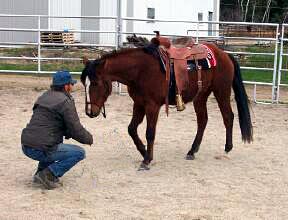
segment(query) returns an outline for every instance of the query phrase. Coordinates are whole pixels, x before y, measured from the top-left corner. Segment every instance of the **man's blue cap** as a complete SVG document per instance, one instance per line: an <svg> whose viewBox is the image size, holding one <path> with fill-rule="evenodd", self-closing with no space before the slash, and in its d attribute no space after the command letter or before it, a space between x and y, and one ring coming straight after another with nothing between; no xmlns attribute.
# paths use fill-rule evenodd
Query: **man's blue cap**
<svg viewBox="0 0 288 220"><path fill-rule="evenodd" d="M65 70L62 71L57 71L53 76L53 80L52 85L55 86L62 86L67 84L71 84L73 85L78 81L74 79L72 79L72 77L69 71Z"/></svg>

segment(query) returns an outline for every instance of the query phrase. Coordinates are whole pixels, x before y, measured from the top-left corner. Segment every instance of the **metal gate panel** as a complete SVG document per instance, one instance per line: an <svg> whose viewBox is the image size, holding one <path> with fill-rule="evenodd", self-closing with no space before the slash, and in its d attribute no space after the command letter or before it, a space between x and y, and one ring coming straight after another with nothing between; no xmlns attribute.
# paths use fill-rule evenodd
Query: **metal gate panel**
<svg viewBox="0 0 288 220"><path fill-rule="evenodd" d="M288 87L288 83L284 82L283 81L283 77L288 78L288 70L287 63L284 67L283 61L286 60L288 59L288 51L287 46L285 49L285 42L287 45L288 41L288 24L282 24L281 34L280 41L280 53L278 70L277 93L277 98L276 100L278 104L281 100L280 99L280 90L284 87ZM285 35L285 31L287 32ZM286 59L285 58L286 56Z"/></svg>

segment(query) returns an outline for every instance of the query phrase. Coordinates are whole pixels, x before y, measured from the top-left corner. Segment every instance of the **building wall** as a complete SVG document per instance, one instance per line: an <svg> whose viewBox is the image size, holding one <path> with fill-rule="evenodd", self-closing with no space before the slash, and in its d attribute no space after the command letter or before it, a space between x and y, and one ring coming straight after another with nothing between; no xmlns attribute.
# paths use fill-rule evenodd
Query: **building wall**
<svg viewBox="0 0 288 220"><path fill-rule="evenodd" d="M134 0L127 0L126 3L126 16L124 13L124 16L130 17L134 17ZM126 30L128 32L133 32L133 22L131 21L126 21L126 23L124 21L124 24L126 24Z"/></svg>
<svg viewBox="0 0 288 220"><path fill-rule="evenodd" d="M147 8L155 8L155 19L184 20L198 21L198 13L203 13L203 21L208 21L208 13L211 12L213 13L212 19L218 21L219 19L219 0L166 0L122 0L121 11L121 16L126 17L147 18ZM141 21L122 21L122 28L123 32L136 32L153 33L154 30L159 30L162 34L181 35L187 35L187 30L195 30L189 32L189 35L196 35L197 24L181 23L146 22ZM98 0L99 4L99 16L117 16L117 0ZM113 20L107 20L101 19L99 22L99 26L100 30L116 31L116 22ZM103 44L115 44L115 34L99 34L99 39L98 43ZM199 28L206 31L201 32L200 36L208 35L208 24L201 24ZM210 29L217 30L217 25L210 25ZM127 34L122 36L122 41L126 41ZM215 36L216 32L210 32Z"/></svg>
<svg viewBox="0 0 288 220"><path fill-rule="evenodd" d="M57 16L117 16L117 0L25 0L0 0L0 14L27 14L36 15L34 14ZM213 12L213 20L219 20L219 0L140 0L122 0L122 8L121 13L123 17L128 17L147 18L147 8L155 8L155 19L185 20L198 21L198 13L203 13L203 20L208 21L208 11ZM74 29L91 30L116 31L116 20L94 19L87 18L83 19L53 18L50 19L42 18L41 23L41 28L47 28L61 30L67 29L70 30ZM163 34L187 35L187 30L197 30L195 24L151 22L123 21L122 26L122 30L128 32L136 32L153 33L154 30L158 30ZM75 34L76 40L87 43L112 44L116 42L115 34L104 33L102 34L95 34L84 33L80 34ZM0 18L0 27L29 28L37 28L37 18ZM0 32L0 41L10 41L33 42L37 41L37 33L7 32ZM207 30L208 24L201 24L199 29ZM209 28L217 29L217 25L213 25ZM125 41L127 35L124 35L121 41ZM202 35L208 35L206 30ZM192 31L188 34L196 34Z"/></svg>
<svg viewBox="0 0 288 220"><path fill-rule="evenodd" d="M117 14L117 0L100 0L100 16L116 16ZM112 19L106 20L108 19L101 19L100 22L100 30L107 31L115 31L116 29L116 20ZM105 33L101 33L100 36L100 44L115 44L116 42L115 34Z"/></svg>
<svg viewBox="0 0 288 220"><path fill-rule="evenodd" d="M86 0L81 2L81 15L84 16L99 16L100 14L100 0ZM81 26L82 30L99 30L100 26L100 20L98 19L94 19L82 18L81 21ZM81 42L88 43L94 43L99 44L100 40L100 37L98 33L82 33L81 36Z"/></svg>
<svg viewBox="0 0 288 220"><path fill-rule="evenodd" d="M82 16L117 16L117 0L82 0L81 10ZM111 19L104 19L86 18L82 18L81 24L82 30L105 31L115 31L116 27L115 20ZM81 41L86 43L107 44L115 44L115 34L105 33L81 33Z"/></svg>
<svg viewBox="0 0 288 220"><path fill-rule="evenodd" d="M48 15L48 0L31 0L27 1L19 0L0 0L0 14L38 15ZM15 18L9 17L6 18L1 16L0 21L0 27L5 28L5 27L14 28L18 28L29 29L33 28L38 29L38 22L37 18L25 17L19 17ZM0 31L0 42L37 42L37 32L16 32ZM41 19L41 28L48 28L48 19Z"/></svg>
<svg viewBox="0 0 288 220"><path fill-rule="evenodd" d="M214 3L219 1L217 0L199 0L195 1L187 0L159 0L155 1L151 0L137 1L134 0L134 16L141 18L147 18L147 8L155 8L155 19L184 20L198 21L198 13L203 13L203 21L208 21L208 11L213 12L213 18L217 20L217 13L214 12L216 5L214 8ZM150 33L154 30L159 30L162 34L181 35L186 35L188 30L197 30L197 24L181 23L173 23L151 22L134 22L134 26L133 28L134 32L143 32ZM209 25L205 24L201 24L199 28L202 30L207 30ZM189 31L189 34L195 35L196 31ZM203 31L201 35L208 35Z"/></svg>
<svg viewBox="0 0 288 220"><path fill-rule="evenodd" d="M81 16L81 0L47 0L49 4L49 15L52 16ZM49 29L54 30L80 30L81 28L81 19L79 18L50 18L48 22L49 26ZM75 40L80 40L80 34L78 33L74 33L74 36Z"/></svg>
<svg viewBox="0 0 288 220"><path fill-rule="evenodd" d="M213 20L216 21L218 21L219 23L220 19L220 0L214 0L214 16ZM218 37L219 33L219 24L215 24L214 23L213 28L216 31L214 32Z"/></svg>

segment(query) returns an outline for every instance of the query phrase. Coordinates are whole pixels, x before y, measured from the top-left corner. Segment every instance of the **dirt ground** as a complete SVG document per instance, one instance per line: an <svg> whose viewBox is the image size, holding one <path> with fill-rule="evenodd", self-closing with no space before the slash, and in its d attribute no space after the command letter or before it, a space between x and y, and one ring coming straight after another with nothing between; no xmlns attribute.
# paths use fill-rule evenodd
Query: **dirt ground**
<svg viewBox="0 0 288 220"><path fill-rule="evenodd" d="M48 191L32 183L32 176L36 167L36 162L24 156L20 146L20 133L31 117L33 102L50 85L50 79L44 77L12 76L0 75L0 187L0 219L129 219L210 220L256 220L260 219L275 220L288 219L288 105L274 105L252 104L252 114L254 130L254 142L249 145L241 142L238 115L234 100L232 103L235 115L234 134L234 150L226 156L224 155L225 131L221 115L215 100L212 96L208 102L209 119L201 147L195 161L188 161L184 158L192 143L196 130L196 117L191 103L184 112L177 113L174 108L170 108L170 116L167 118L162 107L158 124L154 152L154 160L149 171L138 171L141 158L127 132L127 126L131 118L132 102L128 95L112 95L108 100L106 108L107 118L89 119L84 112L84 95L82 86L78 84L73 92L81 122L93 134L95 143L92 147L83 146L86 150L86 159L82 161L62 178L63 187ZM140 137L145 138L145 123L139 127ZM69 140L68 143L77 143Z"/></svg>

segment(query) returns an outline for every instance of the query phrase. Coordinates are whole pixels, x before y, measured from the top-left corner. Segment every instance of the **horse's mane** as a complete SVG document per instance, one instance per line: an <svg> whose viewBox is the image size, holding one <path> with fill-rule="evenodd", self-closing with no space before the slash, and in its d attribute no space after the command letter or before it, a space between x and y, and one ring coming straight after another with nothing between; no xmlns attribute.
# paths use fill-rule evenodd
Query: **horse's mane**
<svg viewBox="0 0 288 220"><path fill-rule="evenodd" d="M122 48L117 50L113 50L113 51L102 55L100 59L101 60L105 60L105 59L114 57L119 55L128 54L128 53L137 51L144 50L144 52L151 54L154 54L159 45L160 44L158 39L156 38L152 38L152 40L150 41L146 38L145 37L137 36L134 34L132 36L128 36L127 39L128 43L132 44L135 47L131 48Z"/></svg>
<svg viewBox="0 0 288 220"><path fill-rule="evenodd" d="M146 44L135 48L122 48L117 50L113 50L112 52L102 55L100 59L93 61L96 62L97 60L97 64L98 66L101 61L104 63L107 58L111 58L116 57L119 55L124 55L132 53L130 52L142 51L153 56L159 61L161 68L162 72L165 72L165 67L162 65L164 65L161 60L158 49L159 45L160 44L158 39L156 38L154 38L150 41L152 42L146 42ZM95 65L94 67L96 67Z"/></svg>
<svg viewBox="0 0 288 220"><path fill-rule="evenodd" d="M92 61L87 61L87 64L85 64L85 68L83 70L80 78L82 83L85 84L85 80L88 75L88 77L90 80L93 79L95 79L96 75L95 73L96 67L97 66L102 62L101 59L97 59Z"/></svg>
<svg viewBox="0 0 288 220"><path fill-rule="evenodd" d="M99 67L99 65L101 65L105 63L106 59L115 57L121 54L127 54L132 52L133 51L143 50L140 48L122 48L118 50L113 50L112 52L108 52L104 54L99 58L92 61L88 61L88 62L82 72L81 76L81 80L84 84L84 82L87 75L90 80L92 79L95 79L96 75L97 67Z"/></svg>
<svg viewBox="0 0 288 220"><path fill-rule="evenodd" d="M142 47L148 45L150 43L148 39L146 37L136 36L136 34L131 35L133 36L127 36L127 38L126 38L129 44L131 44L135 46L136 47Z"/></svg>
<svg viewBox="0 0 288 220"><path fill-rule="evenodd" d="M129 53L137 51L142 50L142 48L122 48L120 49L111 51L113 52L106 53L101 56L100 60L104 60L108 58L112 58L116 56L121 55L129 54Z"/></svg>
<svg viewBox="0 0 288 220"><path fill-rule="evenodd" d="M157 51L158 45L153 43L151 43L143 47L131 48L123 48L116 50L114 50L111 52L106 53L101 56L101 58L90 61L88 63L83 70L81 76L81 81L84 83L86 76L88 76L90 80L93 79L95 79L96 76L97 66L104 64L106 60L107 59L111 58L116 57L119 55L123 55L131 53L131 52L142 51L145 53L146 53L150 54L154 56L158 59L160 60L159 55Z"/></svg>
<svg viewBox="0 0 288 220"><path fill-rule="evenodd" d="M161 60L158 49L159 45L159 41L157 38L153 38L151 41L151 42L146 43L145 45L134 48L122 48L118 50L115 50L109 53L102 55L103 56L99 59L102 60L104 62L107 58L111 58L115 57L119 55L123 55L128 54L132 52L138 51L142 51L155 57L160 62L161 70L165 72L165 69Z"/></svg>

